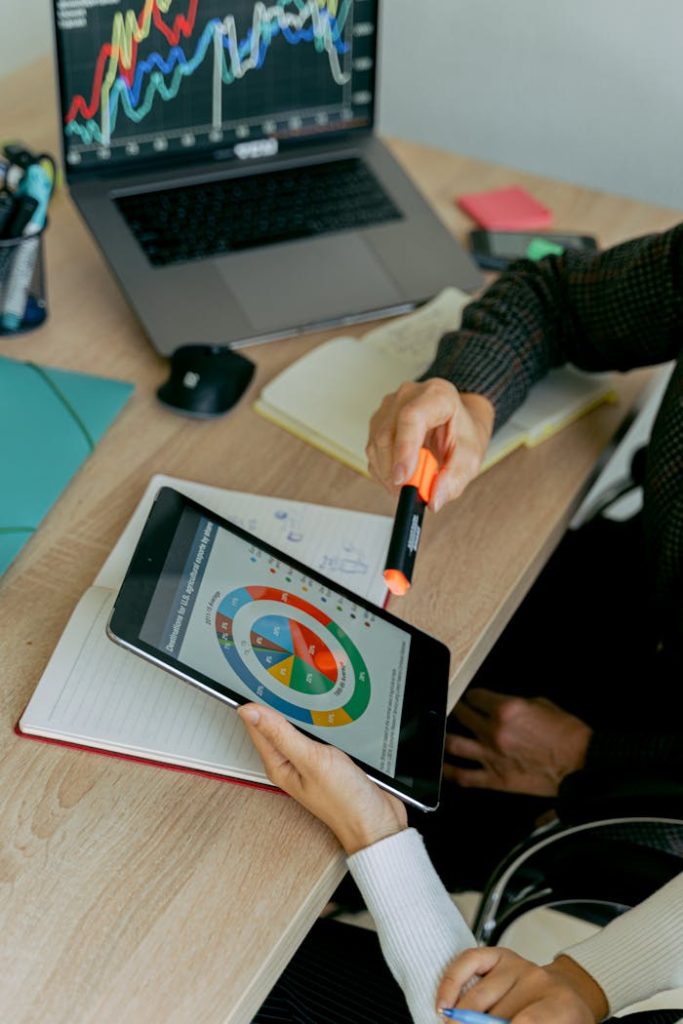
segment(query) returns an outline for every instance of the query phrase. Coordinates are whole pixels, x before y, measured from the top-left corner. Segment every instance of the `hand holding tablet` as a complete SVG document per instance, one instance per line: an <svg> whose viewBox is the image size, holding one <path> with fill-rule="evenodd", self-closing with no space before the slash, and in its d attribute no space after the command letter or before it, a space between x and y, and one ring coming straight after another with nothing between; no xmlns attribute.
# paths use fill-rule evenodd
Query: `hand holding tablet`
<svg viewBox="0 0 683 1024"><path fill-rule="evenodd" d="M116 600L108 628L110 638L232 706L256 701L274 708L305 732L346 752L379 785L420 808L433 809L438 803L444 742L449 659L448 649L430 636L356 596L171 489L163 488L157 497Z"/></svg>
<svg viewBox="0 0 683 1024"><path fill-rule="evenodd" d="M407 828L406 808L396 797L376 786L346 754L331 745L318 743L302 734L281 715L264 706L249 704L237 710L262 759L270 779L328 826L338 839L347 856Z"/></svg>

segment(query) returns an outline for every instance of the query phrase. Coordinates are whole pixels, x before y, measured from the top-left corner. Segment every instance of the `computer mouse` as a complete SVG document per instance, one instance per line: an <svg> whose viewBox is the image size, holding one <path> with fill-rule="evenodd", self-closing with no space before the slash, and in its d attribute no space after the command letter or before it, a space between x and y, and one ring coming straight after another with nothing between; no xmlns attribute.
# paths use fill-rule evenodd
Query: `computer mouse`
<svg viewBox="0 0 683 1024"><path fill-rule="evenodd" d="M167 381L157 389L157 395L161 402L176 412L197 418L210 418L223 415L235 405L249 385L255 370L253 362L228 347L194 344L188 344L177 349L170 358L170 375Z"/></svg>

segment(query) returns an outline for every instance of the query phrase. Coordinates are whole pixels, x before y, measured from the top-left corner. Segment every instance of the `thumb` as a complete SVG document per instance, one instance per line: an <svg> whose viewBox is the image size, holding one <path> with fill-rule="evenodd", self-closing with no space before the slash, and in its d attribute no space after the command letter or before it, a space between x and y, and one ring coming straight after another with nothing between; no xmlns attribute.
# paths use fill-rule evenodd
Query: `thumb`
<svg viewBox="0 0 683 1024"><path fill-rule="evenodd" d="M288 762L298 771L308 759L311 745L316 741L307 739L281 714L268 707L253 703L249 703L239 708L238 713L264 762L267 772L278 771Z"/></svg>
<svg viewBox="0 0 683 1024"><path fill-rule="evenodd" d="M450 461L442 466L435 480L430 497L430 505L433 511L437 512L445 505L459 496L465 488L469 481L459 471L454 461Z"/></svg>
<svg viewBox="0 0 683 1024"><path fill-rule="evenodd" d="M469 444L456 443L454 451L442 465L434 484L430 498L430 506L435 513L447 503L459 497L471 481L478 474L481 464L481 459Z"/></svg>
<svg viewBox="0 0 683 1024"><path fill-rule="evenodd" d="M463 993L469 989L472 982L488 972L498 963L501 957L500 948L484 947L478 947L466 950L449 963L441 980L437 993L437 1010L447 1007L454 1007Z"/></svg>

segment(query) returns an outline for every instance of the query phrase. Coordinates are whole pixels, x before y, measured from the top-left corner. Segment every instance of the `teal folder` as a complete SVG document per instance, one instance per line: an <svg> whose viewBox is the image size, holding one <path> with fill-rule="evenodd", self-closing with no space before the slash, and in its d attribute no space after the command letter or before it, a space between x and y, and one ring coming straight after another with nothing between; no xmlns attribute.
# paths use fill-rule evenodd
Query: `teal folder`
<svg viewBox="0 0 683 1024"><path fill-rule="evenodd" d="M34 531L125 404L134 389L131 383L21 362L0 356L0 575L5 570Z"/></svg>

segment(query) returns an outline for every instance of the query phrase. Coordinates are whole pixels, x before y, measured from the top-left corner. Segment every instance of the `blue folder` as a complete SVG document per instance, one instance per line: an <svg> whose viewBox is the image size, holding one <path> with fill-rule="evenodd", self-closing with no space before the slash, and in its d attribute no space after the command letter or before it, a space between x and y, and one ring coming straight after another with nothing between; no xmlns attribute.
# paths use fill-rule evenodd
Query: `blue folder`
<svg viewBox="0 0 683 1024"><path fill-rule="evenodd" d="M5 570L34 531L125 404L134 389L130 383L23 362L0 357L0 575Z"/></svg>

